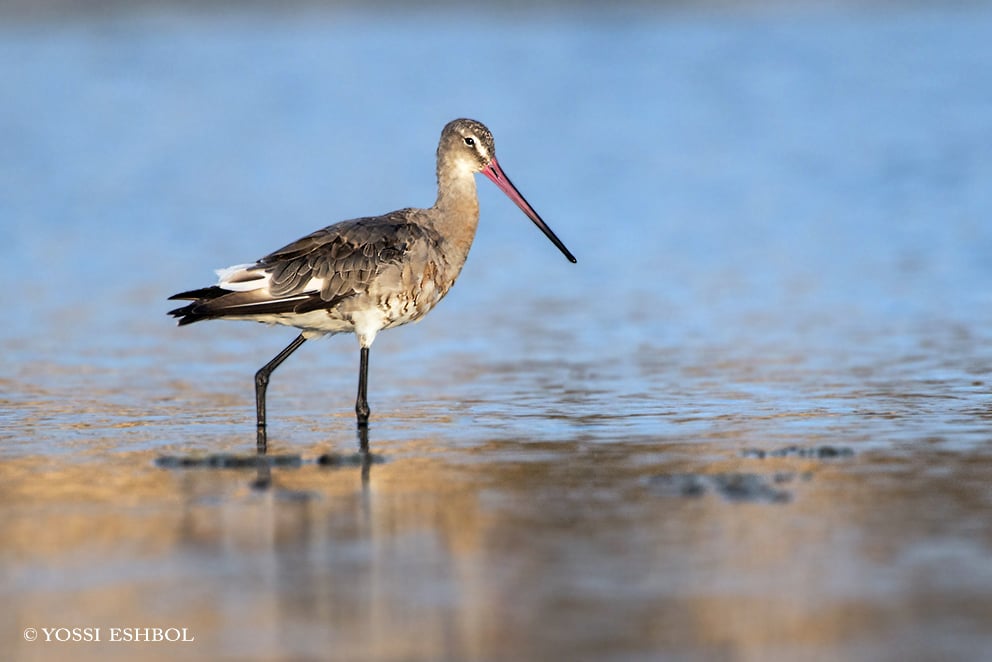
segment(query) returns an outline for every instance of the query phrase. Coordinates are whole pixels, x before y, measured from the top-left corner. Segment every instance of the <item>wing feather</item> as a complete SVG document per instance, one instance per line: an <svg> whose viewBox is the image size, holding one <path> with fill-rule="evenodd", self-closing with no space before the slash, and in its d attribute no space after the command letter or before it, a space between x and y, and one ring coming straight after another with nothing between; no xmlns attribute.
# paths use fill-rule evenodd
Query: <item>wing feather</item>
<svg viewBox="0 0 992 662"><path fill-rule="evenodd" d="M415 222L421 210L404 209L379 217L354 219L326 227L302 238L248 265L239 265L218 271L219 285L183 293L171 298L193 300L189 305L170 311L182 325L208 318L302 313L332 308L345 299L367 291L374 280L390 268L395 278L397 264L405 273L410 265L403 264L411 250L423 254L430 244L441 244L442 238L428 225Z"/></svg>
<svg viewBox="0 0 992 662"><path fill-rule="evenodd" d="M371 282L387 267L401 262L405 254L418 242L440 242L441 238L432 229L409 220L414 210L401 210L382 217L356 219L329 226L304 237L260 259L252 268L269 274L268 289L273 297L284 297L315 289L325 301L367 290Z"/></svg>

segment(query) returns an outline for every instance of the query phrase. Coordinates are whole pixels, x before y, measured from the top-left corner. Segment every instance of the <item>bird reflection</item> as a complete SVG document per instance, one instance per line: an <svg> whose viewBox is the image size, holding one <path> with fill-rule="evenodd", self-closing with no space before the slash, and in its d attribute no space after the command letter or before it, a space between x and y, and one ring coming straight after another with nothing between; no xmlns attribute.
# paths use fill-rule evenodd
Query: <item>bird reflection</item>
<svg viewBox="0 0 992 662"><path fill-rule="evenodd" d="M271 476L271 467L266 456L266 450L263 446L259 446L256 461L256 478L251 485L253 489L262 491L270 488L272 483Z"/></svg>
<svg viewBox="0 0 992 662"><path fill-rule="evenodd" d="M297 469L306 463L300 455L292 454L281 454L269 455L264 435L260 435L255 455L241 455L222 453L203 456L158 456L154 462L159 467L167 469L242 469L255 468L255 476L249 485L255 490L264 491L273 487L273 471L283 469ZM379 463L384 460L370 451L369 426L357 426L356 434L358 445L358 453L340 453L328 452L317 457L314 463L322 467L337 468L359 467L363 490L367 489L372 464Z"/></svg>
<svg viewBox="0 0 992 662"><path fill-rule="evenodd" d="M346 454L326 453L319 456L316 461L317 465L329 467L359 466L363 490L367 489L370 476L371 464L382 460L369 451L369 425L360 425L355 427L359 451L355 454ZM255 462L256 470L256 478L251 484L252 488L258 490L266 490L272 487L272 467L286 465L285 459L292 456L268 456L267 451L267 439L264 427L259 427L258 432ZM298 467L298 462L290 464Z"/></svg>

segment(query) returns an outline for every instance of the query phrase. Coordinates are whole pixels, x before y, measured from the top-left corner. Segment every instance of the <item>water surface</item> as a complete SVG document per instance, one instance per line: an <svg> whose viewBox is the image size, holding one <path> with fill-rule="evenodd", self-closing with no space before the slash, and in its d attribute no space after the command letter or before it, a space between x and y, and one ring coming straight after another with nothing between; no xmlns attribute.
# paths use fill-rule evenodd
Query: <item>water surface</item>
<svg viewBox="0 0 992 662"><path fill-rule="evenodd" d="M0 26L0 204L4 317L0 377L0 566L3 570L0 645L5 659L120 659L189 656L195 659L977 659L992 646L992 450L992 332L992 92L991 11L978 3L952 9L544 12L184 14L162 10L59 20L9 21ZM210 284L213 269L254 259L331 221L433 202L433 152L443 123L463 114L485 121L495 132L502 166L580 260L572 266L488 182L479 182L483 219L471 257L451 295L422 323L380 335L372 352L370 444L381 464L319 466L319 456L352 457L357 344L346 336L307 344L275 374L269 393L271 455L299 457L299 465L270 468L270 489L256 490L257 469L162 468L156 459L254 452L252 373L293 338L292 330L219 322L176 329L165 315L173 292ZM48 643L23 639L28 627L178 627L196 636L187 644Z"/></svg>

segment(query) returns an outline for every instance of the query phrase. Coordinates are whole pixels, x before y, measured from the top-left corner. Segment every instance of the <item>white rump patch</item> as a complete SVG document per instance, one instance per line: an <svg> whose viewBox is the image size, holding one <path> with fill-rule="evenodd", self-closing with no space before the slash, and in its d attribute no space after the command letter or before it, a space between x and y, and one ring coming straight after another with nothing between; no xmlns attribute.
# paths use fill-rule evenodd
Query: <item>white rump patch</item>
<svg viewBox="0 0 992 662"><path fill-rule="evenodd" d="M218 285L226 290L240 292L248 292L260 290L268 290L271 274L261 269L255 269L256 264L241 264L214 271L218 277ZM305 293L321 291L325 279L311 278L300 291Z"/></svg>
<svg viewBox="0 0 992 662"><path fill-rule="evenodd" d="M227 290L242 292L247 292L267 288L270 276L271 275L262 270L253 270L254 264L242 264L216 270L218 278L218 285Z"/></svg>

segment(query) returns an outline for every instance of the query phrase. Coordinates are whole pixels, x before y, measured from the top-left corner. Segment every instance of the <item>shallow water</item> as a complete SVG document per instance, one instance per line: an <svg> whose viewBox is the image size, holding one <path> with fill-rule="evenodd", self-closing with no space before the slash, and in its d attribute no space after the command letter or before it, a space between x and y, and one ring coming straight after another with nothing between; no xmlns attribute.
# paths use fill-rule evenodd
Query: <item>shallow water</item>
<svg viewBox="0 0 992 662"><path fill-rule="evenodd" d="M976 4L952 9L553 12L368 13L330 10L291 14L184 15L165 11L0 24L0 84L9 92L0 108L0 194L5 358L0 368L0 550L3 659L190 657L201 659L977 659L992 646L992 394L992 188L992 9ZM275 374L269 393L270 456L300 461L270 468L164 467L156 460L254 453L252 373L294 337L291 330L219 322L176 329L165 315L171 293L211 283L211 269L253 259L331 221L433 201L433 152L441 125L457 115L475 116L495 131L502 166L580 260L570 266L493 187L480 181L483 220L469 262L451 295L422 323L380 335L372 352L370 448L378 462L355 466L354 398L358 345L346 337L308 343ZM112 627L188 628L190 643L110 643ZM46 643L43 628L101 627L102 642Z"/></svg>

